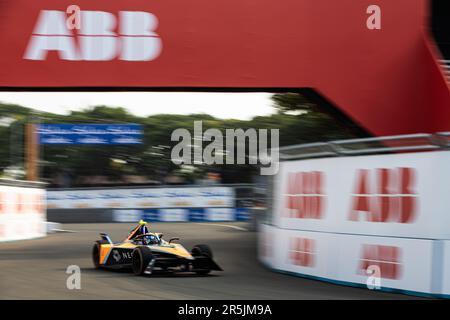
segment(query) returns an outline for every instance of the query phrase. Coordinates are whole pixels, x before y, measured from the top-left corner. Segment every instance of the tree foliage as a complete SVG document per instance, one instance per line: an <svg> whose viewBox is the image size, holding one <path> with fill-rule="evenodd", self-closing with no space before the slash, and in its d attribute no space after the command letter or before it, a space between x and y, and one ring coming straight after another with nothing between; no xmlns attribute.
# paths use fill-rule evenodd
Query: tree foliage
<svg viewBox="0 0 450 320"><path fill-rule="evenodd" d="M124 175L144 176L153 181L163 181L169 175L183 175L187 171L170 162L170 149L176 142L171 142L171 134L175 129L185 128L192 132L195 121L203 121L203 131L209 128L228 129L246 128L265 129L280 129L280 146L338 139L350 138L354 136L347 127L329 115L320 111L317 106L301 94L275 94L272 99L277 112L269 116L258 116L248 121L232 119L218 119L206 114L175 115L171 114L158 114L146 117L138 117L131 114L125 109L120 107L96 106L80 111L73 111L67 115L63 115L41 112L20 106L0 103L0 119L10 119L8 125L0 126L0 169L16 164L23 163L24 125L29 122L52 123L136 123L144 126L144 143L140 145L94 146L85 145L67 146L41 146L41 175L48 181L55 181L55 177L61 174L71 177L72 185L82 185L81 177L107 176L119 181ZM255 171L246 165L223 166L211 166L199 165L196 171L196 178L209 171L221 172L224 182L250 182Z"/></svg>

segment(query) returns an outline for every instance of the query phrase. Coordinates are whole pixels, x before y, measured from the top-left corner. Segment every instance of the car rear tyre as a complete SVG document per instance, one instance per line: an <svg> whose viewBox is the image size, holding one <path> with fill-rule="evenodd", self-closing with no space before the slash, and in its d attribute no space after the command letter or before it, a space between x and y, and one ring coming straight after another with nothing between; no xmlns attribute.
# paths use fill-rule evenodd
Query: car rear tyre
<svg viewBox="0 0 450 320"><path fill-rule="evenodd" d="M191 251L192 256L194 257L205 256L210 258L211 260L213 257L212 251L208 245L200 244L199 245L195 245ZM199 270L196 270L195 272L200 275L205 275L210 273L212 271L209 269L203 269Z"/></svg>
<svg viewBox="0 0 450 320"><path fill-rule="evenodd" d="M92 251L92 257L95 268L98 269L101 267L100 260L100 246L103 244L107 244L109 243L105 240L98 240L94 245Z"/></svg>
<svg viewBox="0 0 450 320"><path fill-rule="evenodd" d="M147 247L141 246L143 247L138 247L133 251L132 260L132 268L135 275L143 275L145 272L149 263L150 263L153 257L151 250Z"/></svg>

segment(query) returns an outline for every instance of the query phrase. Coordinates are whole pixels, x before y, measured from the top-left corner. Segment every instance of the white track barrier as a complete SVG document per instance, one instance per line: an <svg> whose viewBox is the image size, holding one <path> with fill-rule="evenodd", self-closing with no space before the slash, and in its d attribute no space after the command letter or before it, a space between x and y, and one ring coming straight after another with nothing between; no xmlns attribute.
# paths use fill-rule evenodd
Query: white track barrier
<svg viewBox="0 0 450 320"><path fill-rule="evenodd" d="M124 209L147 208L198 208L221 207L233 207L235 198L234 189L230 187L210 186L211 187L157 188L122 188L67 190L54 190L48 191L48 198L47 200L49 209L88 209L101 208Z"/></svg>
<svg viewBox="0 0 450 320"><path fill-rule="evenodd" d="M0 241L9 241L41 237L46 235L46 222L45 195L45 190L41 188L32 187L0 185Z"/></svg>
<svg viewBox="0 0 450 320"><path fill-rule="evenodd" d="M280 171L275 181L273 214L270 225L261 225L260 242L260 257L263 262L277 270L344 284L365 286L372 281L371 272L378 272L381 289L392 289L415 294L450 295L450 184L450 151L318 159L284 162L280 166Z"/></svg>

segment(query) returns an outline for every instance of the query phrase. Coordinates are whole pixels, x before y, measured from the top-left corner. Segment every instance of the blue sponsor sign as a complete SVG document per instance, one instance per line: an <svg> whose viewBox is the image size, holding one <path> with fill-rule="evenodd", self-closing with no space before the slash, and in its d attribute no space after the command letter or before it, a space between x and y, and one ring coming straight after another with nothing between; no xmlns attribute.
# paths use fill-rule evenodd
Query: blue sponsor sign
<svg viewBox="0 0 450 320"><path fill-rule="evenodd" d="M234 221L248 221L250 218L250 208L181 208L171 209L151 209L133 210L139 213L138 215L129 220L129 222L134 222L140 219L142 219L148 222L158 222L181 221L188 222ZM134 211L132 210L117 210L113 221L117 221L126 222L128 211ZM171 210L183 210L186 214L182 219L179 217L172 217L168 218L167 216ZM220 214L224 209L229 215ZM207 212L211 210L216 212Z"/></svg>
<svg viewBox="0 0 450 320"><path fill-rule="evenodd" d="M38 135L40 144L48 145L69 144L75 145L82 144L109 145L130 144L142 144L143 131L142 126L137 124L40 124L37 128Z"/></svg>

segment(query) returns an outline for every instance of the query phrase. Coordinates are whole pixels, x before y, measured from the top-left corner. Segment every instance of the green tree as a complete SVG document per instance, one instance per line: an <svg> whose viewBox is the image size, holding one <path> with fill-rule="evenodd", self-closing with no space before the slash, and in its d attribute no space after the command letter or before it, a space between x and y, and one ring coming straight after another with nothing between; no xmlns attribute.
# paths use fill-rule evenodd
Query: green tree
<svg viewBox="0 0 450 320"><path fill-rule="evenodd" d="M277 112L268 116L258 116L248 121L233 119L218 119L206 114L175 115L171 114L158 114L146 117L137 117L121 107L95 106L79 111L73 111L67 115L61 115L37 111L17 105L0 104L0 119L13 119L10 123L0 127L0 167L4 169L13 163L20 163L23 158L23 133L25 124L31 121L43 123L134 123L141 124L144 129L143 145L127 145L107 146L85 145L71 146L65 145L41 146L41 175L48 181L53 181L56 176L61 173L71 176L75 185L82 185L81 177L107 176L114 180L121 180L124 175L133 175L144 176L151 180L162 181L169 174L198 178L209 171L221 172L224 182L251 182L257 168L246 165L196 165L195 175L186 173L186 169L172 163L170 156L171 149L177 142L171 141L171 134L175 129L184 128L190 131L193 137L194 121L203 121L203 131L209 128L228 129L242 128L269 129L280 129L280 146L357 137L353 127L339 121L305 96L297 93L288 93L284 94L275 94L272 99Z"/></svg>

